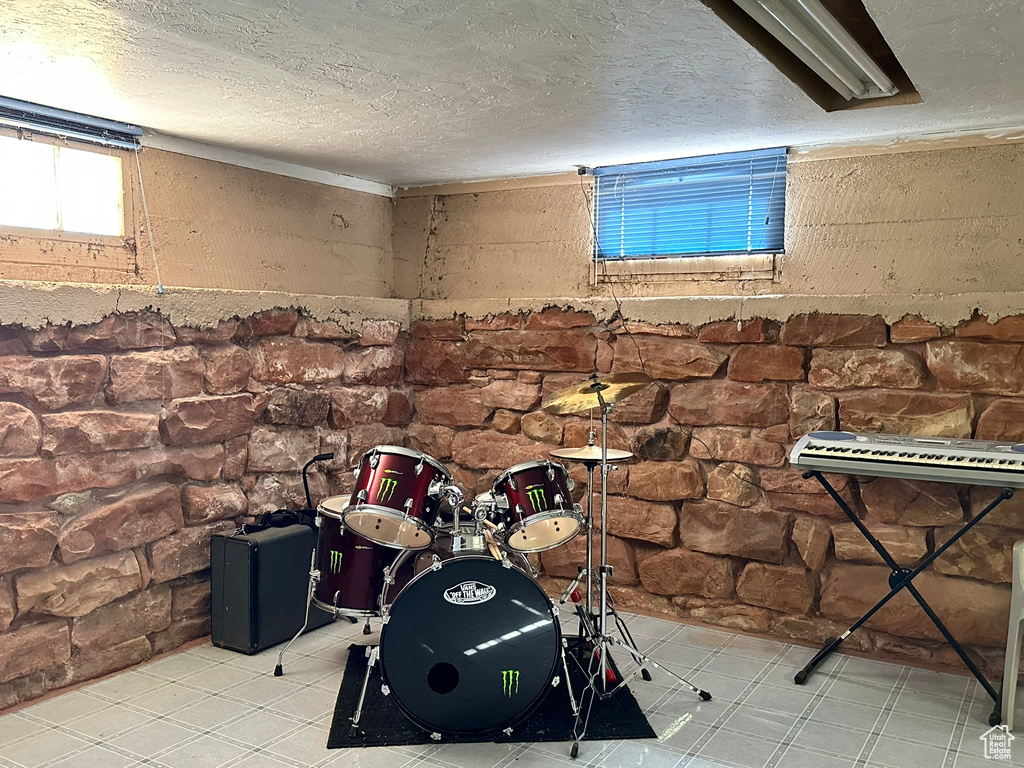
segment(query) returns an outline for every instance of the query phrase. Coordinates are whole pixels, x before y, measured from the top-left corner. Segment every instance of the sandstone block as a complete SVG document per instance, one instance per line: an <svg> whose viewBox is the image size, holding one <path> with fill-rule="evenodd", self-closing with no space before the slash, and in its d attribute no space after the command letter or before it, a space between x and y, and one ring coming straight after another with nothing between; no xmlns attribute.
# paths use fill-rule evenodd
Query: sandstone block
<svg viewBox="0 0 1024 768"><path fill-rule="evenodd" d="M975 439L1015 442L1024 440L1024 401L999 398L992 401L980 415L975 433Z"/></svg>
<svg viewBox="0 0 1024 768"><path fill-rule="evenodd" d="M778 338L779 326L777 322L764 319L760 317L738 322L732 320L709 323L701 328L698 337L699 342L706 343L746 344L772 342Z"/></svg>
<svg viewBox="0 0 1024 768"><path fill-rule="evenodd" d="M698 342L651 335L634 334L629 341L616 344L612 370L617 373L640 371L642 357L643 367L652 378L664 380L682 380L692 378L709 378L715 375L728 358L727 354Z"/></svg>
<svg viewBox="0 0 1024 768"><path fill-rule="evenodd" d="M471 469L494 469L503 470L520 463L542 459L547 456L547 445L536 442L521 434L511 435L497 434L489 430L467 430L456 434L452 442L452 455L455 462Z"/></svg>
<svg viewBox="0 0 1024 768"><path fill-rule="evenodd" d="M308 341L294 338L262 339L252 347L251 352L254 368L252 376L258 381L272 383L294 383L305 384L326 383L340 379L346 367L345 355L339 347L329 342Z"/></svg>
<svg viewBox="0 0 1024 768"><path fill-rule="evenodd" d="M177 649L192 640L210 635L211 629L211 622L209 614L205 615L189 617L173 622L168 629L155 633L151 636L154 654L160 654Z"/></svg>
<svg viewBox="0 0 1024 768"><path fill-rule="evenodd" d="M200 524L222 519L234 518L245 514L248 508L248 499L237 485L226 483L220 483L210 486L187 484L181 489L181 503L185 519L189 525Z"/></svg>
<svg viewBox="0 0 1024 768"><path fill-rule="evenodd" d="M587 444L590 436L590 423L581 419L569 419L564 422L564 429L563 444L567 446L582 446ZM632 443L632 431L617 424L608 424L607 443L609 448L630 451Z"/></svg>
<svg viewBox="0 0 1024 768"><path fill-rule="evenodd" d="M345 360L344 371L344 380L350 383L376 385L396 385L402 383L404 366L404 351L399 345L384 347L367 347L350 352Z"/></svg>
<svg viewBox="0 0 1024 768"><path fill-rule="evenodd" d="M982 316L975 317L956 328L955 333L956 338L975 339L981 339L997 341L1024 341L1024 316L1016 315L1002 318L993 323L989 322L986 317Z"/></svg>
<svg viewBox="0 0 1024 768"><path fill-rule="evenodd" d="M381 387L342 387L330 390L329 397L330 412L329 423L334 429L341 429L360 424L369 424L381 422L387 411L389 398L388 389Z"/></svg>
<svg viewBox="0 0 1024 768"><path fill-rule="evenodd" d="M696 461L687 460L676 462L643 462L630 466L628 492L630 496L653 501L664 501L699 498L705 492L704 483L700 467Z"/></svg>
<svg viewBox="0 0 1024 768"><path fill-rule="evenodd" d="M682 459L686 454L691 434L690 430L683 428L660 426L649 426L638 429L634 435L630 450L640 459L667 461Z"/></svg>
<svg viewBox="0 0 1024 768"><path fill-rule="evenodd" d="M75 454L58 456L49 463L50 487L33 498L73 491L81 491L91 488L107 488L125 485L144 478L167 474L202 481L210 481L219 477L224 463L225 449L220 445L206 445L187 448L169 448L163 447L134 451L114 451L96 454Z"/></svg>
<svg viewBox="0 0 1024 768"><path fill-rule="evenodd" d="M253 516L281 509L299 509L307 506L301 475L294 473L288 474L269 474L247 477L251 484L247 493L249 504L249 514ZM329 485L324 473L313 473L308 476L311 495L315 499L322 499L335 494ZM352 494L350 486L347 493L336 492L347 497ZM352 477L351 472L346 472L346 480Z"/></svg>
<svg viewBox="0 0 1024 768"><path fill-rule="evenodd" d="M351 326L347 321L318 320L308 317L300 317L293 335L300 338L304 338L340 341L351 341L358 338L359 331Z"/></svg>
<svg viewBox="0 0 1024 768"><path fill-rule="evenodd" d="M69 630L65 622L50 621L24 625L15 630L0 634L0 683L4 683L40 670L67 662L71 654Z"/></svg>
<svg viewBox="0 0 1024 768"><path fill-rule="evenodd" d="M693 325L672 323L666 324L649 323L633 320L624 323L621 319L611 326L609 330L618 335L627 332L634 334L644 334L657 335L678 338L697 338L698 332Z"/></svg>
<svg viewBox="0 0 1024 768"><path fill-rule="evenodd" d="M362 322L358 344L362 346L391 346L397 341L401 328L401 323L395 320L368 320Z"/></svg>
<svg viewBox="0 0 1024 768"><path fill-rule="evenodd" d="M107 360L100 355L65 356L50 358L37 358L13 355L4 358L0 371L0 394L20 394L37 407L44 410L56 410L72 404L91 403L101 390L107 371Z"/></svg>
<svg viewBox="0 0 1024 768"><path fill-rule="evenodd" d="M319 453L334 453L334 458L322 463L318 462L311 469L312 473L320 470L330 473L340 473L352 478L351 468L348 458L348 434L344 431L332 431L320 429L319 434Z"/></svg>
<svg viewBox="0 0 1024 768"><path fill-rule="evenodd" d="M578 566L586 564L586 534L581 534L562 546L540 553L544 573L550 576L561 578L576 578ZM613 536L607 538L609 563L614 569L614 573L609 579L610 583L625 585L635 584L637 580L636 567L628 544Z"/></svg>
<svg viewBox="0 0 1024 768"><path fill-rule="evenodd" d="M219 442L246 434L252 429L256 416L256 406L252 395L246 393L219 397L199 397L178 399L169 404L160 422L160 432L164 442L170 445L177 446Z"/></svg>
<svg viewBox="0 0 1024 768"><path fill-rule="evenodd" d="M90 453L138 448L145 448L160 445L158 414L109 411L72 411L42 415L42 448L44 455L50 456L73 453Z"/></svg>
<svg viewBox="0 0 1024 768"><path fill-rule="evenodd" d="M0 633L5 632L10 626L17 613L14 592L8 579L0 579Z"/></svg>
<svg viewBox="0 0 1024 768"><path fill-rule="evenodd" d="M840 423L842 429L858 432L878 432L894 434L965 438L971 436L974 413L973 398L969 395L883 390L870 390L858 392L843 392L838 395Z"/></svg>
<svg viewBox="0 0 1024 768"><path fill-rule="evenodd" d="M464 383L468 381L469 366L464 345L448 341L429 339L414 339L409 345L405 356L406 380L410 383L434 386L445 386L451 384Z"/></svg>
<svg viewBox="0 0 1024 768"><path fill-rule="evenodd" d="M936 572L951 576L962 576L995 583L1012 583L1012 552L1015 541L1003 528L979 523L935 560L934 568ZM956 525L934 530L934 540L936 549L942 546L960 530L961 526Z"/></svg>
<svg viewBox="0 0 1024 768"><path fill-rule="evenodd" d="M556 307L550 307L540 312L532 312L526 319L526 329L549 330L558 330L592 326L596 324L596 318L591 312L566 310Z"/></svg>
<svg viewBox="0 0 1024 768"><path fill-rule="evenodd" d="M774 345L742 345L733 350L728 368L728 378L732 380L759 383L769 381L802 381L805 377L804 367L805 359L805 350L799 347Z"/></svg>
<svg viewBox="0 0 1024 768"><path fill-rule="evenodd" d="M391 426L404 426L409 424L415 414L415 394L412 389L390 388L388 392L388 398L386 410L382 418L383 424Z"/></svg>
<svg viewBox="0 0 1024 768"><path fill-rule="evenodd" d="M514 434L519 432L521 428L521 414L511 411L503 409L497 409L493 415L491 425L494 430L500 433L507 434Z"/></svg>
<svg viewBox="0 0 1024 768"><path fill-rule="evenodd" d="M595 366L597 338L589 332L571 329L562 331L533 330L525 331L471 332L464 348L465 360L473 367L511 369L515 370L592 371Z"/></svg>
<svg viewBox="0 0 1024 768"><path fill-rule="evenodd" d="M7 402L0 402L0 457L17 457L34 456L39 447L41 436L41 429L39 420L31 410L15 403Z"/></svg>
<svg viewBox="0 0 1024 768"><path fill-rule="evenodd" d="M471 386L458 386L441 388L427 389L418 393L417 402L418 414L421 422L456 427L463 426L482 427L493 411L492 406L481 404L477 398L478 389Z"/></svg>
<svg viewBox="0 0 1024 768"><path fill-rule="evenodd" d="M526 437L540 442L557 445L561 444L563 437L563 424L561 420L542 411L522 415L520 426L522 432Z"/></svg>
<svg viewBox="0 0 1024 768"><path fill-rule="evenodd" d="M171 595L171 619L177 620L187 617L199 615L209 616L211 604L211 583L210 578L193 575L170 583Z"/></svg>
<svg viewBox="0 0 1024 768"><path fill-rule="evenodd" d="M761 498L758 475L757 471L743 464L728 462L718 466L708 474L707 483L707 495L708 499L720 501L739 507L747 507L754 506Z"/></svg>
<svg viewBox="0 0 1024 768"><path fill-rule="evenodd" d="M688 549L713 554L732 555L779 564L786 558L790 521L789 516L770 509L742 508L711 500L684 502L681 514L679 530L682 543Z"/></svg>
<svg viewBox="0 0 1024 768"><path fill-rule="evenodd" d="M882 316L815 314L805 314L792 317L783 324L779 339L784 344L808 347L882 347L886 344L887 326Z"/></svg>
<svg viewBox="0 0 1024 768"><path fill-rule="evenodd" d="M894 343L914 343L939 338L942 334L941 330L936 324L916 316L905 316L898 321L892 324L890 328L890 340Z"/></svg>
<svg viewBox="0 0 1024 768"><path fill-rule="evenodd" d="M223 479L228 480L239 480L243 476L248 457L248 435L242 435L225 442L223 472Z"/></svg>
<svg viewBox="0 0 1024 768"><path fill-rule="evenodd" d="M900 566L912 566L929 552L925 529L875 524L869 524L867 528ZM832 526L833 541L837 559L856 562L875 563L884 562L879 554L875 551L853 523L839 523Z"/></svg>
<svg viewBox="0 0 1024 768"><path fill-rule="evenodd" d="M849 350L817 349L812 352L811 366L808 381L811 386L829 389L843 389L863 387L902 389L915 389L921 387L926 380L927 374L923 363L919 356L906 350L880 349L855 349Z"/></svg>
<svg viewBox="0 0 1024 768"><path fill-rule="evenodd" d="M37 613L66 617L84 616L99 607L141 588L141 572L135 554L129 550L109 554L65 565L50 565L45 568L24 572L16 578L15 586L20 614Z"/></svg>
<svg viewBox="0 0 1024 768"><path fill-rule="evenodd" d="M204 368L204 378L206 391L212 394L231 394L246 388L253 371L253 363L248 351L234 345L224 345L205 349L202 353Z"/></svg>
<svg viewBox="0 0 1024 768"><path fill-rule="evenodd" d="M786 446L752 436L751 430L746 428L724 427L695 428L692 435L690 446L692 456L699 459L736 462L761 466L780 467L784 464L786 456Z"/></svg>
<svg viewBox="0 0 1024 768"><path fill-rule="evenodd" d="M256 425L250 434L248 445L248 462L247 467L250 472L275 472L300 471L307 461L317 454L319 449L319 437L314 431L300 428L267 427Z"/></svg>
<svg viewBox="0 0 1024 768"><path fill-rule="evenodd" d="M80 652L73 653L70 663L70 684L78 683L130 667L145 661L153 656L153 649L147 637L136 637L129 640L110 647L94 649L84 653Z"/></svg>
<svg viewBox="0 0 1024 768"><path fill-rule="evenodd" d="M201 358L194 347L180 347L170 349L112 355L110 359L110 382L107 388L108 399L115 404L153 399L165 400L199 395L202 391L205 374Z"/></svg>
<svg viewBox="0 0 1024 768"><path fill-rule="evenodd" d="M650 593L668 595L700 595L712 598L730 598L734 593L737 567L735 561L729 558L712 556L679 548L654 554L642 560L639 567L639 575L643 587Z"/></svg>
<svg viewBox="0 0 1024 768"><path fill-rule="evenodd" d="M534 408L540 401L540 388L535 384L526 383L514 380L499 380L491 383L477 390L476 398L479 403L494 408L500 408L518 411L528 411Z"/></svg>
<svg viewBox="0 0 1024 768"><path fill-rule="evenodd" d="M688 382L676 385L671 392L669 411L672 417L683 424L700 426L718 424L749 426L769 426L787 421L789 417L789 400L786 384L747 384L721 380Z"/></svg>
<svg viewBox="0 0 1024 768"><path fill-rule="evenodd" d="M22 568L34 568L44 566L50 562L57 540L58 522L57 515L51 511L43 512L9 512L0 514L0 573L12 571Z"/></svg>
<svg viewBox="0 0 1024 768"><path fill-rule="evenodd" d="M752 562L745 566L736 585L736 595L746 603L786 613L806 614L812 606L814 599L814 584L810 573L802 567L788 567Z"/></svg>
<svg viewBox="0 0 1024 768"><path fill-rule="evenodd" d="M912 582L960 643L997 646L1005 642L1009 606L1010 588L1005 585L994 585L976 581L939 575L926 570ZM854 621L868 611L878 600L889 592L888 578L891 571L885 566L838 564L828 571L822 585L820 609L823 614L839 621ZM867 624L903 638L941 639L941 635L910 594L904 589L892 598Z"/></svg>
<svg viewBox="0 0 1024 768"><path fill-rule="evenodd" d="M445 460L450 458L452 454L452 443L456 431L448 427L433 425L413 424L408 427L407 435L409 447L440 460Z"/></svg>
<svg viewBox="0 0 1024 768"><path fill-rule="evenodd" d="M824 565L832 539L832 532L831 525L825 521L807 517L798 517L794 522L792 533L792 539L800 556L811 571L819 571Z"/></svg>
<svg viewBox="0 0 1024 768"><path fill-rule="evenodd" d="M100 650L167 628L171 621L171 588L161 584L99 607L88 615L76 618L72 624L71 640L74 646L83 651Z"/></svg>
<svg viewBox="0 0 1024 768"><path fill-rule="evenodd" d="M771 610L739 603L726 605L714 604L700 605L685 609L684 613L697 621L741 632L765 633L774 615ZM684 598L673 598L674 603Z"/></svg>
<svg viewBox="0 0 1024 768"><path fill-rule="evenodd" d="M326 391L284 388L271 389L264 416L268 423L280 425L293 425L309 427L326 423L331 403L331 394Z"/></svg>
<svg viewBox="0 0 1024 768"><path fill-rule="evenodd" d="M25 345L33 351L63 351L87 349L96 350L119 350L170 346L176 342L175 333L169 322L156 313L143 312L139 313L110 315L97 323L78 327L48 325L39 330L25 332Z"/></svg>
<svg viewBox="0 0 1024 768"><path fill-rule="evenodd" d="M604 339L598 339L598 343L596 355L596 370L600 373L610 373L612 369L614 358L614 348L610 342Z"/></svg>
<svg viewBox="0 0 1024 768"><path fill-rule="evenodd" d="M23 458L19 459L0 459L0 503L15 503L31 501L49 496L59 492L54 464L51 460L36 458Z"/></svg>
<svg viewBox="0 0 1024 768"><path fill-rule="evenodd" d="M63 561L68 563L105 553L127 549L156 540L181 528L184 524L178 488L169 484L161 484L134 490L115 502L101 506L66 523L59 531L58 543Z"/></svg>
<svg viewBox="0 0 1024 768"><path fill-rule="evenodd" d="M922 527L950 525L962 521L964 514L955 486L944 483L931 483L892 478L877 477L861 484L861 498L870 520L904 526L918 526Z"/></svg>
<svg viewBox="0 0 1024 768"><path fill-rule="evenodd" d="M1017 491L1010 499L1002 501L983 518L984 524L1001 526L1017 530L1024 531L1024 493ZM972 486L969 491L970 504L969 511L969 519L973 519L979 516L985 508L999 496L999 490L993 487L981 486Z"/></svg>
<svg viewBox="0 0 1024 768"><path fill-rule="evenodd" d="M150 547L150 558L152 566L152 580L157 583L164 582L206 569L210 566L210 538L217 533L235 531L235 524L230 521L220 521L206 525L187 528L153 543Z"/></svg>
<svg viewBox="0 0 1024 768"><path fill-rule="evenodd" d="M834 396L808 389L793 387L790 397L790 407L789 426L791 434L794 440L810 432L822 430L835 430L837 426L837 402Z"/></svg>
<svg viewBox="0 0 1024 768"><path fill-rule="evenodd" d="M1024 378L1020 374L1020 360L1024 351L1024 344L992 344L969 341L929 341L926 346L928 366L937 379L941 389L964 392L981 392L1000 395L1024 395Z"/></svg>
<svg viewBox="0 0 1024 768"><path fill-rule="evenodd" d="M296 330L299 318L297 313L290 309L275 309L257 313L240 321L236 336L240 338L261 337L268 336L289 336Z"/></svg>
<svg viewBox="0 0 1024 768"><path fill-rule="evenodd" d="M238 329L238 321L234 319L227 319L219 321L218 325L207 328L180 327L176 329L177 344L182 345L200 344L209 345L221 345L231 340L235 335Z"/></svg>
<svg viewBox="0 0 1024 768"><path fill-rule="evenodd" d="M760 472L761 485L772 509L799 511L827 517L844 517L844 513L835 503L820 484L812 478L803 479L801 471L793 468L765 469ZM852 488L853 478L845 475L830 475L825 478L856 512L859 508L853 497Z"/></svg>
<svg viewBox="0 0 1024 768"><path fill-rule="evenodd" d="M656 382L651 384L617 404L609 416L610 421L618 423L652 424L661 420L666 413L668 400L668 389L662 384Z"/></svg>
<svg viewBox="0 0 1024 768"><path fill-rule="evenodd" d="M465 333L466 323L460 318L445 320L420 320L413 323L412 328L412 334L415 339L445 340L462 340ZM518 316L515 316L517 329L519 327Z"/></svg>
<svg viewBox="0 0 1024 768"><path fill-rule="evenodd" d="M675 543L675 529L677 522L676 508L671 504L642 501L622 496L608 496L608 534L620 537L650 542L665 547L672 547Z"/></svg>
<svg viewBox="0 0 1024 768"><path fill-rule="evenodd" d="M369 449L379 445L403 445L406 433L404 429L386 426L379 424L355 425L348 430L348 452L353 464Z"/></svg>

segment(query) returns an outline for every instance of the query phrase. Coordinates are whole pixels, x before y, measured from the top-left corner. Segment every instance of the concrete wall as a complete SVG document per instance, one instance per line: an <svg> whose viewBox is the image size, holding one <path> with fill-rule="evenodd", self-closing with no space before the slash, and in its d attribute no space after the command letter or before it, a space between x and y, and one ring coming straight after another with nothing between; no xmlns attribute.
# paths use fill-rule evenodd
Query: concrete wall
<svg viewBox="0 0 1024 768"><path fill-rule="evenodd" d="M392 293L391 200L383 197L147 148L139 154L161 282L166 286L350 296L390 297ZM0 238L0 279L57 281L127 285L153 285L157 284L134 155L123 155L129 187L125 202L131 213L129 231L123 241L94 244L8 236Z"/></svg>
<svg viewBox="0 0 1024 768"><path fill-rule="evenodd" d="M1024 184L1024 143L835 158L791 157L787 190L786 253L776 261L775 275L766 279L714 279L661 275L594 287L591 272L590 188L571 178L550 181L556 185L496 189L475 185L408 191L396 201L394 256L402 274L398 295L443 302L433 311L444 317L465 301L477 311L499 311L502 299L526 305L541 297L604 298L612 296L634 298L697 296L787 297L812 310L827 296L830 311L859 311L863 297L876 297L874 311L902 313L910 302L919 313L949 323L968 317L979 303L975 296L1020 291L1024 285L1017 268L1024 245L1024 214L1018 204ZM663 321L687 321L685 302L673 302L674 315L662 315ZM997 314L1012 313L1014 301L990 308ZM962 300L950 305L950 295L972 294Z"/></svg>

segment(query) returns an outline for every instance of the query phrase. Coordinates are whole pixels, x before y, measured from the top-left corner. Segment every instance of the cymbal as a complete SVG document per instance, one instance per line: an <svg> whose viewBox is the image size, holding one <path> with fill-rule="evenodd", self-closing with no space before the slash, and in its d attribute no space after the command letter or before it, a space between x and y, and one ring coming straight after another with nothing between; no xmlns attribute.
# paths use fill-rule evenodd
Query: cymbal
<svg viewBox="0 0 1024 768"><path fill-rule="evenodd" d="M599 407L598 390L605 403L611 404L622 400L646 386L653 380L643 372L613 374L600 377L593 375L589 380L563 389L551 394L542 401L541 406L544 411L556 415L566 414Z"/></svg>
<svg viewBox="0 0 1024 768"><path fill-rule="evenodd" d="M550 452L551 456L572 461L589 462L600 462L602 455L601 446L588 445L580 448L569 448L557 449ZM607 454L607 461L619 461L632 458L633 454L627 451L609 448Z"/></svg>

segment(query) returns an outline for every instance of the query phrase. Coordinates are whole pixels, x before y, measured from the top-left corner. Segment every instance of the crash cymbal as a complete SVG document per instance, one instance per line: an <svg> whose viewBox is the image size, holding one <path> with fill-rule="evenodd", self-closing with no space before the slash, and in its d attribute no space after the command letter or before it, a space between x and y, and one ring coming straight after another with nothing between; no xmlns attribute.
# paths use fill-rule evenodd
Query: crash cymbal
<svg viewBox="0 0 1024 768"><path fill-rule="evenodd" d="M600 446L588 445L581 448L569 448L557 449L550 452L551 456L572 461L589 462L600 462L602 454ZM609 448L607 454L607 461L619 461L632 458L633 454L627 451Z"/></svg>
<svg viewBox="0 0 1024 768"><path fill-rule="evenodd" d="M598 390L605 403L612 404L622 400L646 386L653 380L642 372L606 375L599 377L595 374L587 381L560 390L543 399L541 406L544 411L556 415L566 414L599 407Z"/></svg>

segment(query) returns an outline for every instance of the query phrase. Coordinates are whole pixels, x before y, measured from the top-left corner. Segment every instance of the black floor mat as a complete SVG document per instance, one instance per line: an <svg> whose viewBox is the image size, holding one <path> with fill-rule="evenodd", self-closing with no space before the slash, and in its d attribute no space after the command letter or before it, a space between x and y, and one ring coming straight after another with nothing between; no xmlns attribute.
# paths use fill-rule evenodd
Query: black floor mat
<svg viewBox="0 0 1024 768"><path fill-rule="evenodd" d="M331 726L327 748L407 745L431 743L430 734L404 717L392 698L381 694L381 679L376 669L372 673L357 734L349 737L350 727L367 663L364 646L352 645L350 651ZM515 727L511 736L479 737L470 735L441 739L442 743L571 741L574 723L566 687L564 682L551 691L535 712ZM651 738L656 736L631 692L625 687L607 699L594 701L585 740ZM585 687L585 677L574 663L569 663L577 698Z"/></svg>

